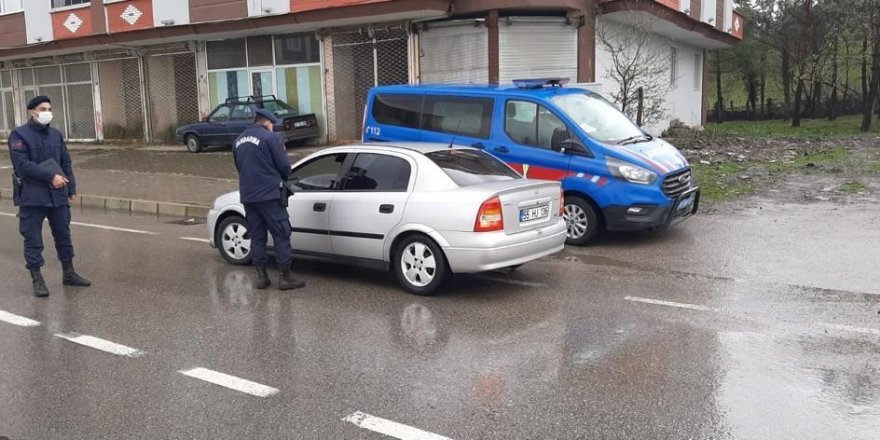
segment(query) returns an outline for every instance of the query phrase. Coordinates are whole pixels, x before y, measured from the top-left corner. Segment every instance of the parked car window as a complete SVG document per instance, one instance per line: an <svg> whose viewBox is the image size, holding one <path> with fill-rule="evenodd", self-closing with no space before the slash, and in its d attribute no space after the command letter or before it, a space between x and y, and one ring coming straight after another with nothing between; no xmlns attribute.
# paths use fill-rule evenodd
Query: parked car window
<svg viewBox="0 0 880 440"><path fill-rule="evenodd" d="M250 119L254 119L254 113L251 104L238 104L233 107L231 118L237 120Z"/></svg>
<svg viewBox="0 0 880 440"><path fill-rule="evenodd" d="M377 122L384 124L420 129L420 108L422 97L417 95L376 94L373 106L373 116Z"/></svg>
<svg viewBox="0 0 880 440"><path fill-rule="evenodd" d="M225 106L218 107L210 117L209 120L213 122L221 122L228 121L230 117L230 106Z"/></svg>
<svg viewBox="0 0 880 440"><path fill-rule="evenodd" d="M260 101L261 107L275 114L280 116L287 115L296 115L297 113L295 109L289 105L282 101L278 100L270 100L266 101Z"/></svg>
<svg viewBox="0 0 880 440"><path fill-rule="evenodd" d="M344 153L330 154L313 159L299 166L290 173L289 181L305 191L327 191L336 189L338 179L341 169L346 157Z"/></svg>
<svg viewBox="0 0 880 440"><path fill-rule="evenodd" d="M397 157L379 154L359 154L346 174L343 184L343 189L349 191L375 191L380 192L407 191L412 167L406 160Z"/></svg>
<svg viewBox="0 0 880 440"><path fill-rule="evenodd" d="M512 140L519 144L547 149L550 149L554 130L565 127L564 123L545 107L531 102L511 100L505 104L505 131Z"/></svg>
<svg viewBox="0 0 880 440"><path fill-rule="evenodd" d="M495 157L480 150L446 149L425 154L436 164L459 186L468 186L491 182L512 180L524 178L515 171Z"/></svg>
<svg viewBox="0 0 880 440"><path fill-rule="evenodd" d="M493 106L493 98L441 96L426 96L425 100L422 126L428 130L446 133L488 139L490 130Z"/></svg>

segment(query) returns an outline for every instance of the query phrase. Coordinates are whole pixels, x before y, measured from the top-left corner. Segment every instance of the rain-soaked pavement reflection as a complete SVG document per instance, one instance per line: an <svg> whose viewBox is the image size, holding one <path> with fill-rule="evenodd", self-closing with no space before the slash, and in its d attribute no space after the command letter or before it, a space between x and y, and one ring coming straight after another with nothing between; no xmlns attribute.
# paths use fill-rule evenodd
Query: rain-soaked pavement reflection
<svg viewBox="0 0 880 440"><path fill-rule="evenodd" d="M151 230L159 235L149 237L75 227L79 267L96 281L93 289L63 289L57 281L59 269L50 262L46 269L53 295L46 302L33 299L21 271L19 242L0 243L0 274L7 282L0 294L0 310L41 321L40 327L22 328L0 322L0 394L0 433L13 439L78 438L382 438L341 419L360 411L453 438L509 439L513 438L874 439L880 430L880 283L867 260L879 256L880 231L864 228L861 242L853 244L849 233L825 233L822 256L801 252L819 244L786 245L777 235L749 235L755 227L774 227L762 214L748 211L744 217L704 216L664 234L611 238L591 248L573 248L510 272L458 277L442 295L421 298L403 293L388 274L328 264L299 262L294 270L310 284L294 294L255 290L253 268L229 266L207 245L178 238L199 235L204 225L82 211L78 221ZM178 370L209 369L275 388L279 394L262 399L180 375ZM65 342L53 334L72 331L143 350L142 358L122 358ZM815 274L811 269L829 257L847 269ZM778 221L813 211L789 206ZM853 215L856 228L863 225L872 216ZM14 218L0 217L0 228L14 227ZM770 256L762 266L751 260L757 255Z"/></svg>

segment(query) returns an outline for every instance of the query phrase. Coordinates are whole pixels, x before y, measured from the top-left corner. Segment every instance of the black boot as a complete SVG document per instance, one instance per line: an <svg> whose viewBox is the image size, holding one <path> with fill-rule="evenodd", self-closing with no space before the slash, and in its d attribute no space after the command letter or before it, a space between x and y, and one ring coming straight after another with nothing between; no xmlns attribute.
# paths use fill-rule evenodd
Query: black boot
<svg viewBox="0 0 880 440"><path fill-rule="evenodd" d="M292 277L290 270L290 266L283 266L279 268L280 272L278 286L279 290L288 290L297 289L305 287L306 283L302 281Z"/></svg>
<svg viewBox="0 0 880 440"><path fill-rule="evenodd" d="M270 285L270 281L267 273L265 267L256 267L257 278L256 287L258 289L264 289Z"/></svg>
<svg viewBox="0 0 880 440"><path fill-rule="evenodd" d="M63 272L63 285L68 286L86 287L91 285L90 281L82 277L75 272L72 261L68 262L62 262Z"/></svg>
<svg viewBox="0 0 880 440"><path fill-rule="evenodd" d="M32 278L34 294L37 297L49 297L49 292L41 273L41 271L38 267L37 269L30 269L30 273Z"/></svg>

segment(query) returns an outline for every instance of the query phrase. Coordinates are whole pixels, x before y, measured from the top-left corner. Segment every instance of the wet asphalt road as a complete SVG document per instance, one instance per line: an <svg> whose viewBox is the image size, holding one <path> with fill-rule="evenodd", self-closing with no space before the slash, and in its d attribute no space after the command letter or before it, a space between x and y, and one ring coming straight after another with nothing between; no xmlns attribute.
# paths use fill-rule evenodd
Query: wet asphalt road
<svg viewBox="0 0 880 440"><path fill-rule="evenodd" d="M421 298L399 291L390 275L317 263L299 263L294 270L309 283L306 289L289 293L253 291L251 268L230 267L207 244L180 237L204 237L204 225L184 225L166 219L77 210L73 221L151 233L73 226L78 269L95 283L90 289L63 288L53 250L47 248L45 273L53 296L44 301L31 297L15 218L0 214L0 310L40 322L39 326L23 327L0 321L0 435L13 439L391 439L342 419L358 411L453 439L876 439L880 428L880 214L877 205L779 205L752 198L733 213L703 215L662 234L615 235L589 248L572 248L512 272L459 277L443 295ZM199 366L277 389L277 394L259 398L179 373ZM72 333L92 336L141 351L137 357L117 356L56 337ZM13 206L0 203L0 213L15 213Z"/></svg>

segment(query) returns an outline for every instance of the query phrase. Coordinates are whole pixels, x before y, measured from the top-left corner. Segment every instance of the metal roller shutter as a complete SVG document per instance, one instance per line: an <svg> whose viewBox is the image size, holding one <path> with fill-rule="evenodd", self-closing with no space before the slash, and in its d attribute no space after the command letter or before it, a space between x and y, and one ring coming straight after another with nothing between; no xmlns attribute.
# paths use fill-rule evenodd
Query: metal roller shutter
<svg viewBox="0 0 880 440"><path fill-rule="evenodd" d="M448 22L440 24L433 24L427 29L420 31L419 35L420 47L420 83L488 83L488 33L485 26L475 24L472 19L465 22Z"/></svg>
<svg viewBox="0 0 880 440"><path fill-rule="evenodd" d="M577 27L566 24L565 18L526 18L512 17L507 19L502 19L499 25L499 82L503 84L512 82L512 79L552 77L566 77L577 80Z"/></svg>

